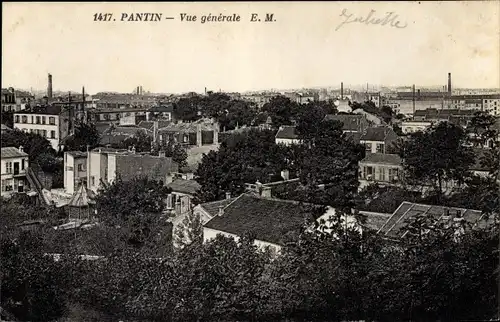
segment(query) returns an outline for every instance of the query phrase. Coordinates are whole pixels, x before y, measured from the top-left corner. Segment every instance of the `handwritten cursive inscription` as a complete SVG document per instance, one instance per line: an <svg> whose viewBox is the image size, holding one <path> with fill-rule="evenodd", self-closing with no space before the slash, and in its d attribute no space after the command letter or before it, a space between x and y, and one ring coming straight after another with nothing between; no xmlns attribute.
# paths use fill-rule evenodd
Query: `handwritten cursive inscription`
<svg viewBox="0 0 500 322"><path fill-rule="evenodd" d="M405 22L402 23L398 18L398 15L393 12L386 12L385 17L381 18L373 17L377 10L372 10L364 17L360 16L356 17L353 13L348 13L347 9L343 9L340 17L343 17L344 19L337 27L335 30L336 31L346 24L353 23L361 23L367 25L380 25L384 26L388 24L392 27L401 29L407 27L407 23Z"/></svg>

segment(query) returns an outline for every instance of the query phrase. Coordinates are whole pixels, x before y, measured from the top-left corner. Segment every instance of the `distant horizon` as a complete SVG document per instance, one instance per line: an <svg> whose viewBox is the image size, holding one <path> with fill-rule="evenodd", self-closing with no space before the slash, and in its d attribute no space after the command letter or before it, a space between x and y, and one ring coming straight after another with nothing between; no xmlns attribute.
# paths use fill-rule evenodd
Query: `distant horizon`
<svg viewBox="0 0 500 322"><path fill-rule="evenodd" d="M151 92L185 93L190 91L202 93L206 87L216 91L234 92L257 91L267 88L284 89L340 86L341 81L347 87L362 86L366 83L424 87L447 85L448 72L452 74L453 88L500 88L500 46L498 39L500 9L497 2L437 2L299 2L151 3L40 3L12 2L2 3L2 84L13 84L20 88L46 88L48 72L53 75L54 87L80 92L83 85L90 94L103 89L114 92L129 93L139 84ZM353 23L337 28L343 21L342 11L362 18L372 11L377 15L392 11L407 27L399 28L389 25ZM181 21L180 16L183 12L191 15L216 14L239 14L242 22L206 23ZM124 12L155 12L172 15L175 19L156 22L120 22L118 17ZM257 23L249 21L252 13L273 13L274 21ZM116 21L93 21L95 12L115 13Z"/></svg>
<svg viewBox="0 0 500 322"><path fill-rule="evenodd" d="M226 93L239 93L262 92L270 91L271 92L277 91L278 92L293 91L326 89L335 90L340 90L340 84L337 86L334 85L290 88L281 88L255 89L240 91L225 91L221 88L221 92ZM161 91L155 92L143 88L144 92L143 94L157 94L180 95L190 93L204 94L204 90L200 92L196 91L172 92ZM43 93L47 93L47 89L25 88L13 86L6 86L2 89L11 88L17 90L40 94ZM414 85L380 85L370 84L369 89L369 91L377 91L371 87L394 89L399 88L410 88ZM496 90L500 91L500 87L452 87L452 91L457 90ZM447 92L443 88L444 85L440 87L439 85L431 85L419 86L415 85L415 89L422 89ZM90 96L100 93L134 94L132 90L127 92L110 90L100 90L90 94L85 88L85 94L92 95ZM348 85L344 84L344 90L350 90L358 92L365 92L366 88L363 89L363 85ZM66 93L70 92L73 94L81 94L83 90L69 90L53 89L53 93ZM207 87L207 91L215 92L219 92L219 89L211 89Z"/></svg>

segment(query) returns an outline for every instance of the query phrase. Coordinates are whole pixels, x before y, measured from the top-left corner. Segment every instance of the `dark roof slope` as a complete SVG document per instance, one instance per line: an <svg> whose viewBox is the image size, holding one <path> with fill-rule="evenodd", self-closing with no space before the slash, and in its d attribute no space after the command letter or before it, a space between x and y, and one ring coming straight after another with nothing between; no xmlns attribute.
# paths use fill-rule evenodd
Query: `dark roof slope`
<svg viewBox="0 0 500 322"><path fill-rule="evenodd" d="M177 179L167 185L167 187L171 188L173 192L178 192L193 195L195 194L197 190L199 190L201 186L194 180Z"/></svg>
<svg viewBox="0 0 500 322"><path fill-rule="evenodd" d="M228 199L220 200L201 204L200 206L208 213L213 217L217 215L220 207L225 207L230 203L236 199L237 198L230 198Z"/></svg>
<svg viewBox="0 0 500 322"><path fill-rule="evenodd" d="M276 138L281 139L296 139L299 137L298 136L295 131L296 127L294 126L281 126L276 135Z"/></svg>
<svg viewBox="0 0 500 322"><path fill-rule="evenodd" d="M24 152L21 152L18 148L14 147L2 147L1 150L1 157L2 159L7 158L13 158L24 157L28 157L28 154Z"/></svg>
<svg viewBox="0 0 500 322"><path fill-rule="evenodd" d="M360 139L362 141L376 141L395 140L398 138L397 134L389 127L382 126L380 127L370 127L365 130L362 135Z"/></svg>
<svg viewBox="0 0 500 322"><path fill-rule="evenodd" d="M309 207L301 205L297 202L273 199L267 199L249 194L243 194L227 205L225 208L222 216L217 215L204 225L205 227L241 236L246 232L250 232L254 233L257 240L263 241L275 244L284 244L283 236L290 232L299 230L305 224L305 220L310 213Z"/></svg>
<svg viewBox="0 0 500 322"><path fill-rule="evenodd" d="M364 159L359 162L362 163L375 163L380 164L397 165L401 165L401 159L399 155L395 154L372 153L370 153L364 158Z"/></svg>
<svg viewBox="0 0 500 322"><path fill-rule="evenodd" d="M482 215L481 211L468 209L439 206L419 204L407 202L403 202L394 213L380 229L378 232L388 237L399 238L403 237L407 232L407 226L410 221L419 215L430 217L437 220L444 220L448 221L453 220L453 217L462 217L467 222L473 224L477 223L481 218ZM442 216L449 216L448 218Z"/></svg>
<svg viewBox="0 0 500 322"><path fill-rule="evenodd" d="M324 119L330 121L338 121L344 124L342 128L344 131L360 131L368 126L368 123L365 116L363 115L337 114L339 115L327 114Z"/></svg>

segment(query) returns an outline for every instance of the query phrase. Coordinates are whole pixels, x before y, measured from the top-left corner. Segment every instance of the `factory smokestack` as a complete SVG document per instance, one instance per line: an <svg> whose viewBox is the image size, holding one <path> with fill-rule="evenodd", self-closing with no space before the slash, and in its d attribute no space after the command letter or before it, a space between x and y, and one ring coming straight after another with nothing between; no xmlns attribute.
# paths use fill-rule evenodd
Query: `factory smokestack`
<svg viewBox="0 0 500 322"><path fill-rule="evenodd" d="M47 96L49 99L53 97L53 90L52 79L52 75L50 74L48 74L48 81Z"/></svg>
<svg viewBox="0 0 500 322"><path fill-rule="evenodd" d="M343 82L341 82L341 90L340 97L342 101L344 99L343 90Z"/></svg>
<svg viewBox="0 0 500 322"><path fill-rule="evenodd" d="M452 89L451 85L452 87L451 81L452 83L451 78L451 73L448 73L448 95L451 96Z"/></svg>
<svg viewBox="0 0 500 322"><path fill-rule="evenodd" d="M413 116L415 113L415 85L413 85L412 88L412 95L413 111Z"/></svg>

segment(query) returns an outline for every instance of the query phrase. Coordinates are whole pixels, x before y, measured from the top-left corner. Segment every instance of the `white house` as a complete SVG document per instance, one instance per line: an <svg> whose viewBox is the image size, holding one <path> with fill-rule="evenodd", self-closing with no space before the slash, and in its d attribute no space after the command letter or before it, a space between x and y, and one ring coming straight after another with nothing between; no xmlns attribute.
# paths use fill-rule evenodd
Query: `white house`
<svg viewBox="0 0 500 322"><path fill-rule="evenodd" d="M281 126L278 131L275 137L275 143L277 144L281 144L288 145L301 143L295 131L295 126Z"/></svg>
<svg viewBox="0 0 500 322"><path fill-rule="evenodd" d="M1 149L1 196L4 197L16 192L21 193L26 191L27 180L26 177L26 169L29 165L28 154L24 152L22 147L17 148L13 147L5 147Z"/></svg>
<svg viewBox="0 0 500 322"><path fill-rule="evenodd" d="M25 110L14 113L14 128L27 133L34 133L40 135L48 140L54 150L58 151L62 141L70 134L70 123L68 111L64 111L61 107L53 106L46 107L35 110Z"/></svg>
<svg viewBox="0 0 500 322"><path fill-rule="evenodd" d="M401 123L401 128L403 133L406 134L412 133L420 131L424 131L432 126L432 122L428 121L405 121Z"/></svg>
<svg viewBox="0 0 500 322"><path fill-rule="evenodd" d="M72 194L74 193L80 182L83 182L86 187L87 185L87 153L78 151L70 151L64 153L64 188L67 193Z"/></svg>

